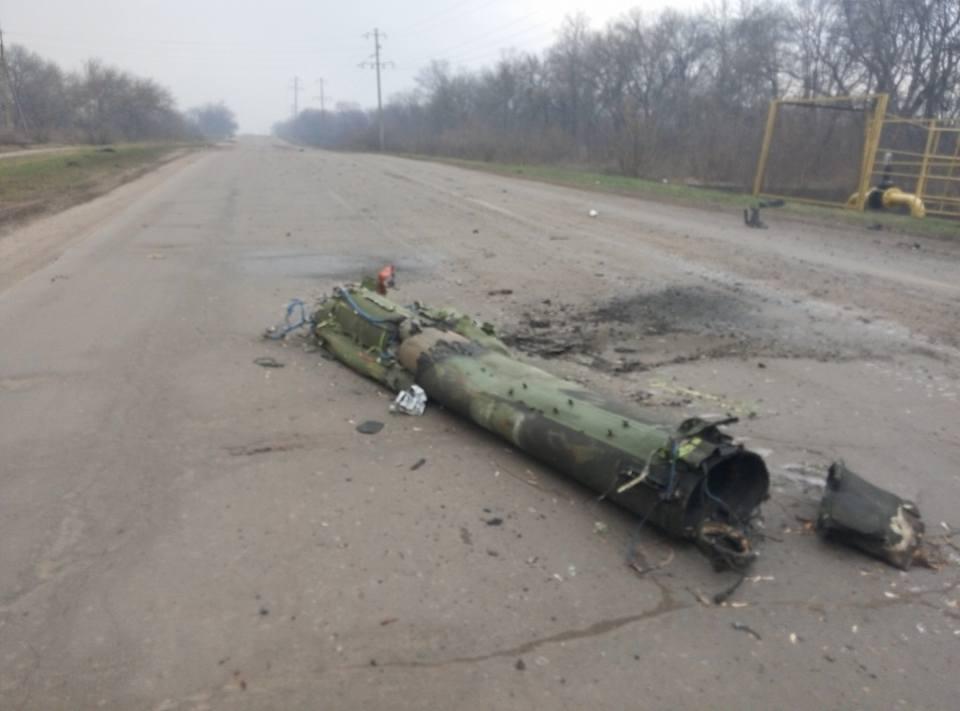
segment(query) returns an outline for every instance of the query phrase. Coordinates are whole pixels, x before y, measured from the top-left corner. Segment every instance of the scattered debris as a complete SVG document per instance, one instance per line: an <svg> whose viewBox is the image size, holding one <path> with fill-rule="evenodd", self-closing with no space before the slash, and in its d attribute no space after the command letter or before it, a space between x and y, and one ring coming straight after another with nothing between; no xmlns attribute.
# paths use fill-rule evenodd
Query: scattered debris
<svg viewBox="0 0 960 711"><path fill-rule="evenodd" d="M505 289L498 289L489 291L486 293L490 296L507 295L511 295L514 293L513 289L509 289L503 288Z"/></svg>
<svg viewBox="0 0 960 711"><path fill-rule="evenodd" d="M594 533L598 534L603 535L609 530L607 524L601 521L596 521L594 524Z"/></svg>
<svg viewBox="0 0 960 711"><path fill-rule="evenodd" d="M648 565L646 558L639 550L639 545L633 545L627 558L627 563L638 575L642 576L661 569L669 565L674 560L675 554L673 549L671 548L666 556L658 563L654 565Z"/></svg>
<svg viewBox="0 0 960 711"><path fill-rule="evenodd" d="M590 209L588 213L589 217L594 218L598 217L599 213L596 209Z"/></svg>
<svg viewBox="0 0 960 711"><path fill-rule="evenodd" d="M294 441L286 442L274 442L255 445L226 447L227 451L233 456L250 456L274 452L279 452L302 448L304 443Z"/></svg>
<svg viewBox="0 0 960 711"><path fill-rule="evenodd" d="M523 659L521 658L515 662L514 668L519 671L523 671L526 670L526 665Z"/></svg>
<svg viewBox="0 0 960 711"><path fill-rule="evenodd" d="M253 360L253 363L265 368L282 368L286 365L272 357L258 357Z"/></svg>
<svg viewBox="0 0 960 711"><path fill-rule="evenodd" d="M361 423L356 427L356 431L362 434L372 435L380 432L384 428L384 424L385 423L373 420L369 420Z"/></svg>
<svg viewBox="0 0 960 711"><path fill-rule="evenodd" d="M713 604L717 605L721 605L728 601L731 596L739 589L746 577L745 575L741 573L736 581L731 585L725 589L715 594L712 599Z"/></svg>
<svg viewBox="0 0 960 711"><path fill-rule="evenodd" d="M499 517L494 517L484 521L485 524L489 526L501 526L503 523L503 519Z"/></svg>
<svg viewBox="0 0 960 711"><path fill-rule="evenodd" d="M766 229L767 225L760 219L760 206L745 208L743 213L746 226L758 229Z"/></svg>
<svg viewBox="0 0 960 711"><path fill-rule="evenodd" d="M419 469L426 464L427 461L426 458L420 458L410 467L410 471L415 471Z"/></svg>
<svg viewBox="0 0 960 711"><path fill-rule="evenodd" d="M398 618L392 617L394 618L387 618L380 621L380 625L383 626L387 626L394 623L398 621Z"/></svg>
<svg viewBox="0 0 960 711"><path fill-rule="evenodd" d="M423 389L417 385L413 385L408 388L399 392L389 408L390 412L410 415L413 416L423 416L427 402L427 396Z"/></svg>
<svg viewBox="0 0 960 711"><path fill-rule="evenodd" d="M827 485L818 513L816 524L817 531L823 536L857 548L904 570L908 569L923 541L924 526L916 505L866 481L838 461L831 465L827 479Z"/></svg>
<svg viewBox="0 0 960 711"><path fill-rule="evenodd" d="M735 630L744 632L752 636L758 641L762 641L762 638L758 632L757 632L749 626L745 624L737 622L732 622L731 627Z"/></svg>

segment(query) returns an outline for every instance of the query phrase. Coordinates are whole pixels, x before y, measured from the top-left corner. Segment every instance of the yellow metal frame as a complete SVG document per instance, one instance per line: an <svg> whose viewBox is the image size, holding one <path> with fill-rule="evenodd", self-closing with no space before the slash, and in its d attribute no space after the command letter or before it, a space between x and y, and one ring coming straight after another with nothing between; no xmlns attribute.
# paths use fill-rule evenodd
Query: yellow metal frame
<svg viewBox="0 0 960 711"><path fill-rule="evenodd" d="M905 125L914 127L926 133L923 152L905 150L889 146L877 145L877 153L890 151L894 158L890 163L893 169L889 173L904 189L913 191L926 207L927 214L960 219L960 126L934 119L905 118L889 116L884 121L885 125ZM943 137L952 137L954 142L953 154L940 152ZM874 170L874 175L878 175L880 171Z"/></svg>
<svg viewBox="0 0 960 711"><path fill-rule="evenodd" d="M870 189L882 179L883 163L878 157L889 151L893 154L888 175L897 179L898 185L904 191L911 192L924 203L928 214L960 218L960 124L952 124L934 119L887 116L889 98L887 94L874 95L781 99L771 101L768 111L764 135L753 185L753 196L786 199L799 203L864 210ZM865 109L867 117L858 183L852 197L845 203L770 193L763 190L771 146L781 105L827 105L840 102L863 102L873 107ZM885 127L898 125L913 126L927 133L923 152L898 149L881 145ZM941 152L941 141L946 136L952 136L954 143L952 152Z"/></svg>
<svg viewBox="0 0 960 711"><path fill-rule="evenodd" d="M778 99L772 100L769 107L764 136L754 180L753 193L754 197L763 197L785 199L800 203L833 207L846 207L863 211L870 187L870 179L873 172L879 143L889 98L887 94L876 94L872 95ZM798 197L765 192L763 187L770 150L780 106L785 105L809 105L813 106L855 101L873 102L873 107L864 110L868 113L865 128L864 145L855 200L851 203Z"/></svg>

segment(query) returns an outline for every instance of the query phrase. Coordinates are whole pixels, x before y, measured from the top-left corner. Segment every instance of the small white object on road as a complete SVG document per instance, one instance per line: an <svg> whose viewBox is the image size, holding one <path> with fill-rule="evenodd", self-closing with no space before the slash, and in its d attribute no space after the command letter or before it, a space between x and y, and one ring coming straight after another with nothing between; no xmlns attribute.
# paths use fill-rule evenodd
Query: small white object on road
<svg viewBox="0 0 960 711"><path fill-rule="evenodd" d="M598 216L598 211L594 209L590 209L588 213L590 217L594 218Z"/></svg>
<svg viewBox="0 0 960 711"><path fill-rule="evenodd" d="M397 413L419 416L424 414L427 398L425 391L419 385L412 385L411 387L398 393L394 401L390 406L390 412Z"/></svg>

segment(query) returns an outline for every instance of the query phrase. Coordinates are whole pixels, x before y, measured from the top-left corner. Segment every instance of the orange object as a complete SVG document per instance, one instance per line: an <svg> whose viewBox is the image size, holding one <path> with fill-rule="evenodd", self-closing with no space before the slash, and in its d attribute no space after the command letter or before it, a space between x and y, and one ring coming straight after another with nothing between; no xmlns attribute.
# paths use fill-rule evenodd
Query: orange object
<svg viewBox="0 0 960 711"><path fill-rule="evenodd" d="M392 265L387 265L377 274L376 292L382 295L386 295L388 288L394 287L395 283L395 267Z"/></svg>

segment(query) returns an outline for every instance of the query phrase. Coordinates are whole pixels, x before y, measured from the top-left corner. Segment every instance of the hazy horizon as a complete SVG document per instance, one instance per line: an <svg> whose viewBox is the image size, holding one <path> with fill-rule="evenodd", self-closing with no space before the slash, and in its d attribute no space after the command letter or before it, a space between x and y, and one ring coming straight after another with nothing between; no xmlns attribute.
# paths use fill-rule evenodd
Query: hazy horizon
<svg viewBox="0 0 960 711"><path fill-rule="evenodd" d="M509 0L421 0L406 7L382 0L373 0L361 6L335 7L332 3L278 0L268 10L253 4L212 0L188 3L183 0L91 0L82 4L64 0L35 0L3 3L0 19L7 45L19 44L70 70L78 70L87 59L95 59L158 82L170 89L182 110L211 101L225 101L236 113L241 133L268 133L275 122L288 117L292 111L294 75L301 81L300 108L319 107L320 78L324 79L327 108L343 101L370 107L377 103L374 71L357 66L372 55L373 40L362 36L377 26L384 33L382 61L394 63L383 73L383 99L414 88L416 74L433 59L446 60L454 67L477 68L494 62L504 50L540 51L551 43L565 16L582 11L596 28L635 7L654 15L667 6L684 10L704 5L701 0L643 0L619 2L608 0L530 0L518 4Z"/></svg>

